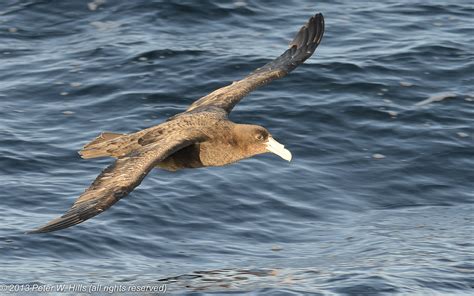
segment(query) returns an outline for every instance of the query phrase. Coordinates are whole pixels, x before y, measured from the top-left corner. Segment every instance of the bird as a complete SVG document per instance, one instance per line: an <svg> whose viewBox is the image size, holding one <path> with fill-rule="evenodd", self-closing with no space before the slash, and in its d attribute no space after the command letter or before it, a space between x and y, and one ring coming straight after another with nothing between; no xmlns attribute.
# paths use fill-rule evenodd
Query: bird
<svg viewBox="0 0 474 296"><path fill-rule="evenodd" d="M227 117L237 103L253 90L274 80L284 77L310 57L319 45L324 33L324 17L320 12L311 17L300 29L283 54L252 72L242 79L214 91L191 104L188 109L169 118L160 124L129 134L104 132L83 147L79 152L80 156L85 159L101 157L112 157L116 159L112 164L103 170L86 190L78 197L70 208L61 216L38 228L32 230L26 233L44 233L64 229L81 223L105 211L136 188L154 167L172 171L188 168L195 168L227 165L262 153L273 153L288 161L292 158L292 153L276 140L267 129L259 125L235 123Z"/></svg>

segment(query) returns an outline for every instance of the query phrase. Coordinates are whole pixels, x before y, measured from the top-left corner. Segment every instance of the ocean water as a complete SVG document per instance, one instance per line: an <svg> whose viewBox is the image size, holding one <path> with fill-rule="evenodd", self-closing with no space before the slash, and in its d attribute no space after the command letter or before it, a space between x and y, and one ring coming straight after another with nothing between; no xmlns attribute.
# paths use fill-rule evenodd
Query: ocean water
<svg viewBox="0 0 474 296"><path fill-rule="evenodd" d="M33 288L60 295L136 291L140 295L156 294L335 295L474 295L474 5L472 1L209 1L91 1L33 1L5 0L0 7L0 244L0 293L32 293ZM290 164L274 155L263 155L224 167L169 172L153 170L136 190L104 213L73 228L48 234L28 235L23 233L62 215L111 159L82 160L76 151L102 131L133 132L156 124L183 110L196 99L243 76L281 54L297 30L316 12L324 13L327 31L316 53L290 75L252 93L235 108L230 118L237 122L263 125L294 154Z"/></svg>

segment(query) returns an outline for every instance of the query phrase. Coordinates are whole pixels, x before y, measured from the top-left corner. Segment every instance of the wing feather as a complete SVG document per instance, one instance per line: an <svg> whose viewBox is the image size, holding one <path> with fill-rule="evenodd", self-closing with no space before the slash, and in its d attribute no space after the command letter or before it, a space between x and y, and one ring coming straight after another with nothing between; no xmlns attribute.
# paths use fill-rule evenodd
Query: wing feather
<svg viewBox="0 0 474 296"><path fill-rule="evenodd" d="M290 48L277 58L269 63L251 73L243 79L221 88L196 101L186 110L189 111L205 106L212 106L224 109L229 114L234 106L244 97L249 93L258 87L266 84L273 80L284 77L311 56L319 44L324 33L324 19L322 14L319 13L309 19L309 20L299 31L294 39L290 44Z"/></svg>
<svg viewBox="0 0 474 296"><path fill-rule="evenodd" d="M145 147L141 150L136 151L132 154L117 160L100 174L86 191L77 199L69 210L63 215L53 220L42 227L31 231L28 233L41 233L54 231L66 228L80 223L99 214L109 208L119 200L129 194L134 188L138 186L151 169L158 163L174 152L179 150L193 143L198 140L200 136L198 133L186 132L173 135L167 138Z"/></svg>

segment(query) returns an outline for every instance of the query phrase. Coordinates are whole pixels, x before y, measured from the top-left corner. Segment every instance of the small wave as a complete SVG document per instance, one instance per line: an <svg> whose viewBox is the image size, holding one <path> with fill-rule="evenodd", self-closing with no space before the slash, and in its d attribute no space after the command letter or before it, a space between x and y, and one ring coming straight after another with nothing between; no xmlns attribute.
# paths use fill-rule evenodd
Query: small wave
<svg viewBox="0 0 474 296"><path fill-rule="evenodd" d="M439 102L449 98L456 98L457 96L457 94L453 92L442 92L444 93L440 93L434 94L430 96L426 99L415 104L415 106L421 106L429 104L435 102Z"/></svg>

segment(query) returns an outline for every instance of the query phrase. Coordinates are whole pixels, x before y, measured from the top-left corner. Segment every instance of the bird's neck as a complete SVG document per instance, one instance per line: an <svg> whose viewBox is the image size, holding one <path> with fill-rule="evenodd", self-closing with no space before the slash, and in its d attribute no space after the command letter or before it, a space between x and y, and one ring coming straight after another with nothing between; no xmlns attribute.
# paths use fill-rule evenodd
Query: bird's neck
<svg viewBox="0 0 474 296"><path fill-rule="evenodd" d="M200 143L200 153L199 151L200 161L206 166L221 166L237 162L238 161L247 158L245 149L239 145L239 139L231 125L220 137L204 142Z"/></svg>

